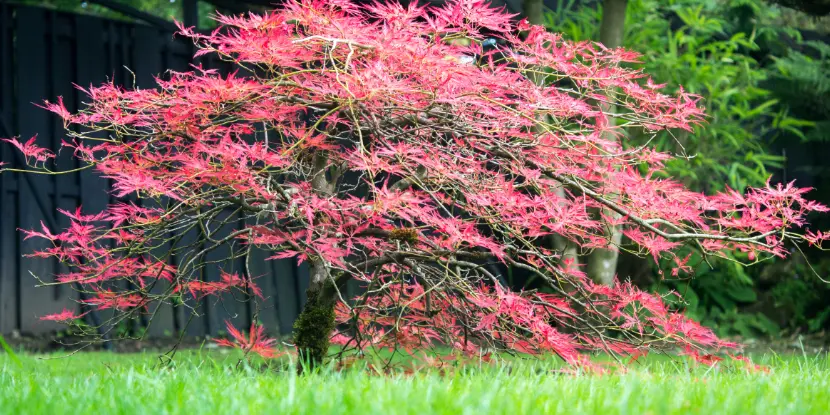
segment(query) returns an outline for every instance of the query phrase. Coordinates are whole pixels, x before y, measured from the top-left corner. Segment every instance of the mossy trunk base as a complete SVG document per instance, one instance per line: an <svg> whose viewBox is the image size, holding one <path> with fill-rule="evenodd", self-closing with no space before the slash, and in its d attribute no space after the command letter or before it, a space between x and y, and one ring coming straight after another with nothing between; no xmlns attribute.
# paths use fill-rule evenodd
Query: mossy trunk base
<svg viewBox="0 0 830 415"><path fill-rule="evenodd" d="M294 341L301 359L297 372L302 373L304 369L313 370L321 367L330 345L330 338L335 326L334 302L322 297L321 290L308 289L307 294L308 298L302 312L294 324Z"/></svg>

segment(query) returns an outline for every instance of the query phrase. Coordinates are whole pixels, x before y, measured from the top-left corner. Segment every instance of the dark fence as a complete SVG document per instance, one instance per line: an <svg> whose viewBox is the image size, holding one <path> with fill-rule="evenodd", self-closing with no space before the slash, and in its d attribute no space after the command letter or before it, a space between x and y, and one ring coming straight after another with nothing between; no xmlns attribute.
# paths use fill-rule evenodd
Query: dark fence
<svg viewBox="0 0 830 415"><path fill-rule="evenodd" d="M82 105L84 93L73 87L73 83L84 87L110 80L127 87L151 88L155 86L153 77L170 69L184 72L192 63L227 71L231 67L210 57L193 60L193 48L187 39L173 38L172 34L150 26L0 3L0 137L19 136L24 140L37 134L37 144L57 151L64 136L62 121L56 116L34 105L63 95L67 108L72 111ZM90 170L78 174L44 175L3 173L0 177L0 333L41 333L59 329L60 325L38 320L41 315L79 307L77 294L67 286L36 287L35 275L48 281L63 266L55 262L23 256L45 246L43 241L25 240L17 230L39 227L41 221L54 230L68 226L68 220L56 212L56 208L71 209L82 205L85 212L98 212L113 201L108 191L110 183ZM253 259L257 281L267 299L258 317L271 332L288 333L303 303L308 279L306 269L289 261L264 261L265 252L257 252ZM254 316L249 306L229 298L223 300L205 299L203 304L192 304L203 316L188 323L190 315L189 307L161 306L152 318L148 334L163 335L186 331L187 335L215 334L224 327L223 319L231 319L237 327L245 327ZM0 148L0 160L19 167L21 160L5 142ZM58 155L57 169L66 170L79 166L68 150ZM208 281L220 279L218 266L205 271L203 278ZM106 314L95 317L106 320ZM138 324L147 324L148 317Z"/></svg>
<svg viewBox="0 0 830 415"><path fill-rule="evenodd" d="M0 0L0 137L20 136L24 140L37 134L37 144L57 151L64 136L61 119L34 105L61 96L70 111L77 110L85 96L72 85L86 86L111 80L126 87L154 88L154 77L169 70L186 71L192 63L226 72L233 68L208 56L193 60L194 49L187 39L173 38L172 33L151 26L8 4ZM45 246L43 241L24 239L17 229L39 228L41 220L54 231L68 225L66 218L56 212L56 208L71 209L83 205L85 212L97 212L113 201L107 191L110 183L92 171L82 173L48 176L28 174L0 174L0 332L42 333L60 329L59 325L38 320L41 315L79 307L77 294L67 286L35 287L37 281L33 274L47 280L62 267L56 262L23 256ZM290 261L264 261L266 252L256 252L251 261L257 281L267 299L257 318L273 333L288 333L305 300L305 292L308 282L307 269ZM223 320L231 319L237 327L246 327L253 317L253 309L230 298L220 301L209 299L200 304L190 304L204 317L190 321L188 307L162 306L152 318L150 335L166 335L184 331L189 335L215 334L224 327ZM821 188L825 182L815 183L818 176L803 170L804 166L823 166L816 158L826 153L826 142L787 146L787 169L782 178L791 179L796 175L801 186L816 185ZM0 146L0 161L21 167L12 147L2 142ZM63 171L79 166L66 150L58 155L57 167ZM201 277L209 281L219 279L219 267L212 267ZM347 294L358 292L356 286L349 286ZM146 324L149 316L136 324ZM546 0L548 7L557 7Z"/></svg>

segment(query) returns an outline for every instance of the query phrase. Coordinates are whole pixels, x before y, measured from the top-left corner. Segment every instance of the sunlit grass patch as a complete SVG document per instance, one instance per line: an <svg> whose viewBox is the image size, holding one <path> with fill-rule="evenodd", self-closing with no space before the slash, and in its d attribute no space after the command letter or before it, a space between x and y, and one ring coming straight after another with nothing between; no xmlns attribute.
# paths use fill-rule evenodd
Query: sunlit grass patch
<svg viewBox="0 0 830 415"><path fill-rule="evenodd" d="M277 364L267 367L239 363L239 354L184 352L172 367L160 367L157 354L120 355L105 353L86 353L58 359L42 359L55 356L19 355L22 368L5 355L0 355L0 409L3 414L105 413L110 414L212 413L221 414L259 413L422 414L426 413L469 414L501 413L518 414L641 413L665 414L680 413L726 414L765 413L821 414L830 413L830 362L827 357L794 357L762 356L755 360L772 368L769 374L691 366L678 359L651 359L632 368L628 373L602 376L558 374L545 362L512 361L466 368L443 375L431 369L410 374L376 375L366 371L348 370L340 372L327 371L306 376L297 376L292 368Z"/></svg>

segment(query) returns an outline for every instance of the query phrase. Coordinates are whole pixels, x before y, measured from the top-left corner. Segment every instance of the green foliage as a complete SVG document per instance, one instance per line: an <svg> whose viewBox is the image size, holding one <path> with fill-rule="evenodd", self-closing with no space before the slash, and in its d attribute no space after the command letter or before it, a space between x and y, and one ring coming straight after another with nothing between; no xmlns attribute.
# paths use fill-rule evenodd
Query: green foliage
<svg viewBox="0 0 830 415"><path fill-rule="evenodd" d="M642 53L645 71L659 83L667 83L670 88L677 89L681 84L688 91L701 95L709 118L691 134L662 133L629 138L634 146L650 140L657 148L681 156L669 163L666 173L681 180L693 189L708 191L722 190L724 183L735 189L762 184L774 169L781 166L782 158L767 151L768 143L781 134L808 129L810 125L787 115L785 108L771 91L763 86L772 71L762 66L752 55L759 50L759 36L777 36L777 28L751 26L745 29L746 15L769 11L755 0L708 1L702 0L633 0L629 2L624 46ZM566 38L579 40L597 39L601 11L575 5L573 1L561 0L561 7L546 19L551 30L562 32ZM674 30L668 17L674 13L679 20L679 27Z"/></svg>
<svg viewBox="0 0 830 415"><path fill-rule="evenodd" d="M714 269L710 268L699 255L693 253L689 263L696 264L695 279L663 279L651 282L654 289L666 294L671 290L677 291L684 299L673 302L674 307L685 310L686 314L713 328L719 336L766 337L775 337L785 332L819 332L830 324L830 311L825 300L830 294L830 286L818 277L830 275L830 259L816 260L809 264L803 257L796 255L787 259L769 259L761 266L745 268L735 261L748 259L732 257L732 261L716 261ZM670 263L664 263L663 268L671 267Z"/></svg>
<svg viewBox="0 0 830 415"><path fill-rule="evenodd" d="M652 289L666 295L674 308L682 310L691 317L710 327L721 337L738 335L744 337L772 337L780 335L780 327L761 311L748 309L759 301L759 297L754 276L747 273L757 269L743 267L737 260L747 261L746 258L731 257L727 260L714 261L710 258L708 263L696 252L690 249L685 253L691 255L689 263L694 266L695 278L663 278L652 281ZM679 293L683 299L668 295L672 291ZM660 266L666 270L671 267L671 263L665 263ZM717 267L710 267L710 263Z"/></svg>
<svg viewBox="0 0 830 415"><path fill-rule="evenodd" d="M810 332L816 332L825 328L830 320L830 307L826 305L826 300L830 295L830 286L813 275L826 276L830 274L830 259L824 258L811 263L801 260L780 261L768 269L761 275L762 279L773 279L774 283L768 293L769 308L786 316L784 326L792 331L804 328Z"/></svg>
<svg viewBox="0 0 830 415"><path fill-rule="evenodd" d="M723 190L724 184L738 190L763 184L774 170L782 166L783 158L771 152L774 140L809 139L828 131L819 121L830 118L827 95L830 90L830 47L824 44L810 44L811 54L791 50L781 39L799 39L794 30L765 23L775 21L779 9L759 0L629 0L624 46L642 54L644 70L658 83L665 83L674 90L680 86L702 97L709 120L690 134L663 133L628 137L633 146L649 141L662 150L678 155L678 159L667 164L667 176L678 178L694 190L709 192ZM721 336L738 335L750 337L779 335L780 328L793 329L798 326L809 326L817 330L825 323L830 312L815 309L821 291L812 286L812 295L805 295L805 289L788 283L778 287L777 282L791 280L792 270L783 270L776 278L770 295L757 286L758 275L764 266L745 269L738 261L747 262L745 255L724 260L705 259L689 249L690 264L695 264L695 279L673 279L655 271L639 284L664 292L674 290L683 295L684 301L674 304L692 317L713 328ZM583 6L571 0L560 0L560 7L546 17L549 28L575 40L597 39L602 10ZM782 318L771 310L771 296L792 304L786 314L794 319ZM664 263L662 269L672 269L673 263Z"/></svg>
<svg viewBox="0 0 830 415"><path fill-rule="evenodd" d="M786 56L775 59L775 71L767 83L769 88L790 105L791 111L800 118L805 120L802 125L811 125L817 127L812 129L806 134L802 134L798 124L789 123L785 120L779 122L779 128L787 128L796 127L791 130L793 134L805 141L820 140L830 140L830 98L830 45L819 42L804 42L804 52L792 51Z"/></svg>

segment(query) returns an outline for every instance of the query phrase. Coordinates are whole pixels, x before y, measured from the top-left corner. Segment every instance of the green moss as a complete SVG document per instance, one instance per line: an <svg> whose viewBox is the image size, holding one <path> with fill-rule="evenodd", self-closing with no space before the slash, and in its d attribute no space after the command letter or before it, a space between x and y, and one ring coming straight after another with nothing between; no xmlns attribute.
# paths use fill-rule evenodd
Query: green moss
<svg viewBox="0 0 830 415"><path fill-rule="evenodd" d="M294 338L295 344L300 354L300 358L304 361L308 369L320 367L329 349L330 337L335 325L334 302L321 299L320 290L314 291L310 289L307 293L308 299L302 312L294 324ZM298 370L302 371L303 365L299 365Z"/></svg>

